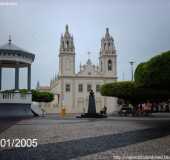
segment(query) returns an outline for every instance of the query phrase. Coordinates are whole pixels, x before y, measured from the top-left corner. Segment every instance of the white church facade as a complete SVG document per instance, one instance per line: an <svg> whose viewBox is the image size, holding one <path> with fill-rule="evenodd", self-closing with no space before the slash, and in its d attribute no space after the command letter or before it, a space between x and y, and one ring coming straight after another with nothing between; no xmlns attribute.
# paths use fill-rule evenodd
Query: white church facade
<svg viewBox="0 0 170 160"><path fill-rule="evenodd" d="M101 46L99 54L99 65L94 65L89 58L86 64L80 65L80 69L78 73L75 72L75 58L76 54L75 49L73 37L69 32L68 25L66 25L65 33L61 37L60 41L59 58L59 70L58 77L50 83L50 91L55 94L55 100L51 103L49 109L51 106L51 111L60 112L61 108L65 108L67 113L79 113L86 112L88 107L89 90L93 90L95 94L96 105L96 109L98 112L105 106L107 107L107 111L111 113L117 110L117 99L110 97L105 97L101 96L100 91L100 86L103 84L116 81L117 79L117 59L116 50L114 44L114 40L110 33L107 27L105 35L101 41Z"/></svg>

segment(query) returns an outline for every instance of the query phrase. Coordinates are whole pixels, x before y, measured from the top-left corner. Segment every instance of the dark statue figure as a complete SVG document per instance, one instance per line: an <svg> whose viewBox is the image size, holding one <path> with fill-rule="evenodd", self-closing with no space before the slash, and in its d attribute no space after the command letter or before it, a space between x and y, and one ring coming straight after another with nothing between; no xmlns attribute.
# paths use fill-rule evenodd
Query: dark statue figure
<svg viewBox="0 0 170 160"><path fill-rule="evenodd" d="M93 90L91 90L89 96L88 110L88 114L96 114L96 109L95 98Z"/></svg>
<svg viewBox="0 0 170 160"><path fill-rule="evenodd" d="M77 116L77 118L105 118L108 116L106 114L98 113L96 113L96 110L95 97L93 90L91 90L89 96L88 108L88 112L86 113L80 115L82 116Z"/></svg>

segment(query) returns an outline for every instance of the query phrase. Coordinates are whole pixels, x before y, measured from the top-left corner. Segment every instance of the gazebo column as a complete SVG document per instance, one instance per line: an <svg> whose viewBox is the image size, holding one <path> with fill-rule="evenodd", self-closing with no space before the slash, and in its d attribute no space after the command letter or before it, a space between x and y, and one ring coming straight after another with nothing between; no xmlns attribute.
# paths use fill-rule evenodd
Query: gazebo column
<svg viewBox="0 0 170 160"><path fill-rule="evenodd" d="M19 90L19 67L17 67L19 66L15 67L15 90Z"/></svg>
<svg viewBox="0 0 170 160"><path fill-rule="evenodd" d="M27 86L28 90L31 90L31 64L29 64L28 66L28 70L27 74L28 72L27 79Z"/></svg>
<svg viewBox="0 0 170 160"><path fill-rule="evenodd" d="M0 66L0 92L2 89L2 68Z"/></svg>

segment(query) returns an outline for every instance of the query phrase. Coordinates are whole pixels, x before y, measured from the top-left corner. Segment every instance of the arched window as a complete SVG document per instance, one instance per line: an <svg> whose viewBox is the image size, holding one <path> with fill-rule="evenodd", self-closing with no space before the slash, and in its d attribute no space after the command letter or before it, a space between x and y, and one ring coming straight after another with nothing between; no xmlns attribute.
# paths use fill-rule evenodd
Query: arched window
<svg viewBox="0 0 170 160"><path fill-rule="evenodd" d="M102 65L103 65L101 60L101 73L102 71Z"/></svg>
<svg viewBox="0 0 170 160"><path fill-rule="evenodd" d="M110 48L110 43L108 43L108 48Z"/></svg>
<svg viewBox="0 0 170 160"><path fill-rule="evenodd" d="M104 49L106 49L106 43L104 43Z"/></svg>
<svg viewBox="0 0 170 160"><path fill-rule="evenodd" d="M111 71L112 69L112 61L110 60L108 60L108 71Z"/></svg>
<svg viewBox="0 0 170 160"><path fill-rule="evenodd" d="M65 42L67 43L67 48L69 48L69 41Z"/></svg>

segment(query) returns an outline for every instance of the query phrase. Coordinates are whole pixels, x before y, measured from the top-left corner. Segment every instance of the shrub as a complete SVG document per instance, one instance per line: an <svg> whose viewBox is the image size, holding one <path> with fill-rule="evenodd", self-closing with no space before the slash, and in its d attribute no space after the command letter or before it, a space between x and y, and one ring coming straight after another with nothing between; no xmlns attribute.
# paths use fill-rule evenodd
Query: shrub
<svg viewBox="0 0 170 160"><path fill-rule="evenodd" d="M49 92L41 92L34 90L32 90L32 100L38 102L50 102L54 100L54 94Z"/></svg>

